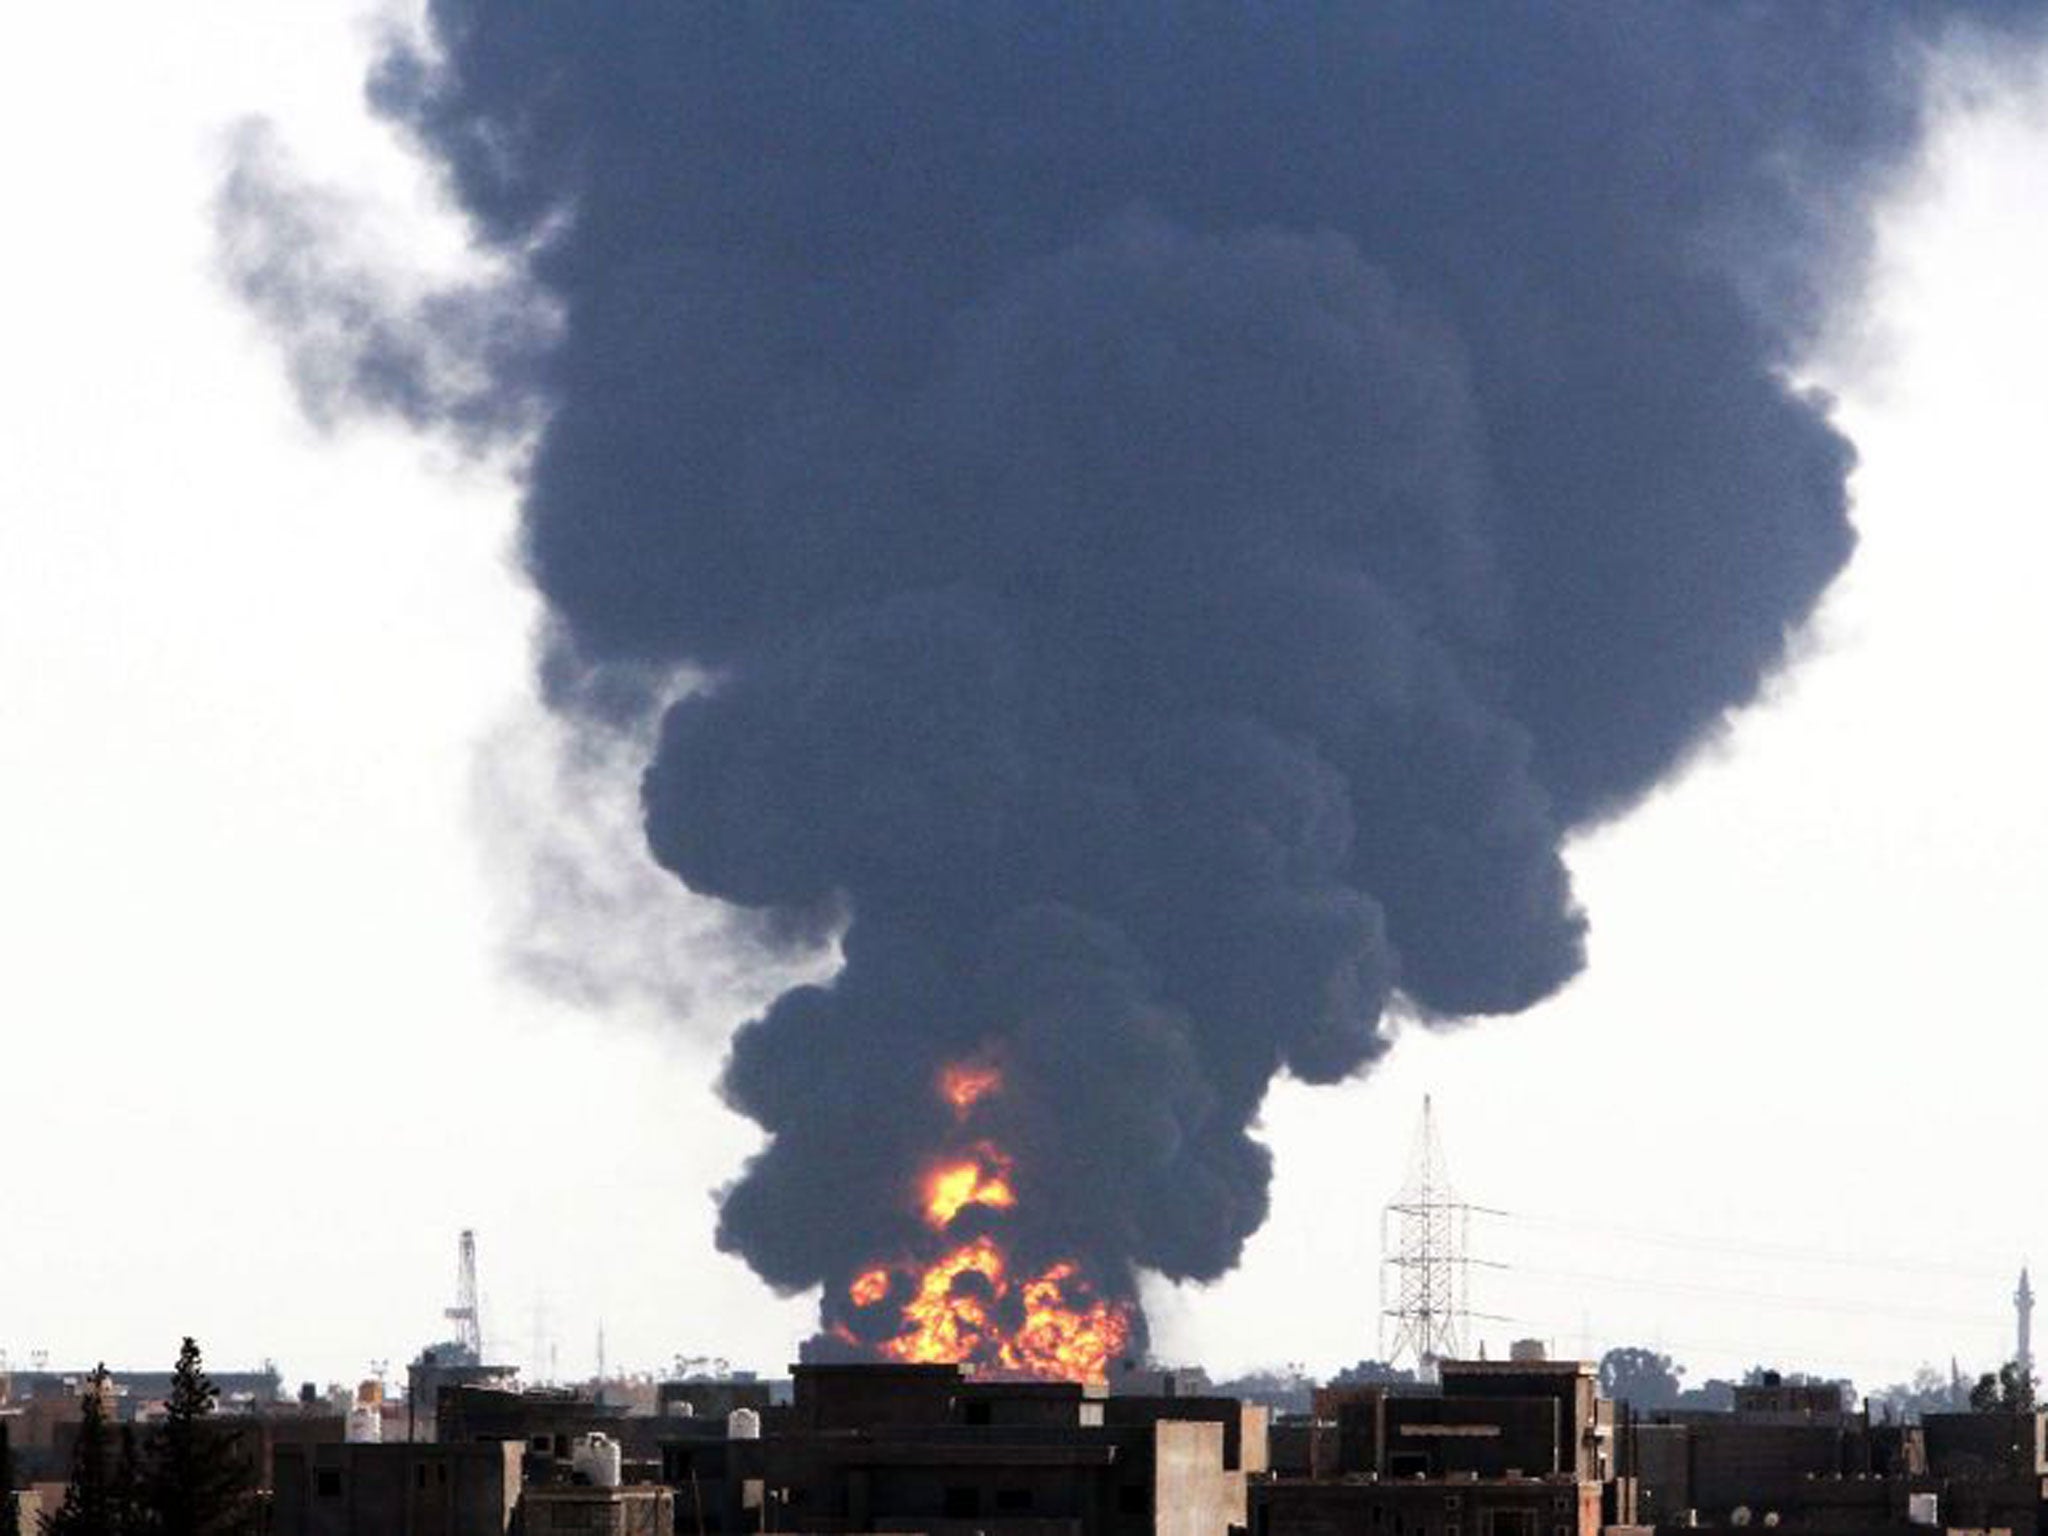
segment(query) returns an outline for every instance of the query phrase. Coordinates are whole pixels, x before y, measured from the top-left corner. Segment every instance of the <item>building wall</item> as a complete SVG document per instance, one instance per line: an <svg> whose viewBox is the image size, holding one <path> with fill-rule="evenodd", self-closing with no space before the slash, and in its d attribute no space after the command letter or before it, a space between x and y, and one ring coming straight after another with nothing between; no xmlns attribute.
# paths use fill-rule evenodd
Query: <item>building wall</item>
<svg viewBox="0 0 2048 1536"><path fill-rule="evenodd" d="M1562 1478L1504 1480L1387 1480L1331 1482L1273 1481L1252 1486L1252 1528L1254 1536L1599 1536L1601 1529L1601 1485Z"/></svg>
<svg viewBox="0 0 2048 1536"><path fill-rule="evenodd" d="M1792 1501L1809 1479L1836 1475L1844 1470L1844 1432L1826 1425L1747 1423L1730 1419L1719 1423L1695 1423L1689 1426L1690 1455L1689 1472L1691 1504L1706 1521L1723 1522L1736 1507L1747 1506L1757 1513Z"/></svg>
<svg viewBox="0 0 2048 1536"><path fill-rule="evenodd" d="M1395 1476L1470 1474L1493 1479L1515 1474L1538 1476L1573 1473L1575 1426L1560 1424L1560 1398L1548 1397L1430 1398L1389 1399L1385 1405L1384 1467L1378 1469Z"/></svg>
<svg viewBox="0 0 2048 1536"><path fill-rule="evenodd" d="M665 1487L637 1486L614 1488L564 1486L529 1489L520 1505L520 1526L524 1536L661 1536L670 1536L677 1529L673 1493Z"/></svg>
<svg viewBox="0 0 2048 1536"><path fill-rule="evenodd" d="M274 1536L503 1536L511 1528L520 1493L520 1449L517 1444L401 1445L282 1445L277 1448L273 1511Z"/></svg>
<svg viewBox="0 0 2048 1536"><path fill-rule="evenodd" d="M1214 1421L1175 1421L1162 1419L1153 1425L1153 1536L1227 1536L1231 1526L1247 1526L1246 1475L1242 1469L1225 1466L1225 1425Z"/></svg>
<svg viewBox="0 0 2048 1536"><path fill-rule="evenodd" d="M1676 1524L1694 1504L1689 1473L1690 1448L1688 1428L1684 1425L1637 1424L1631 1430L1633 1469L1637 1483L1638 1519L1645 1525Z"/></svg>
<svg viewBox="0 0 2048 1536"><path fill-rule="evenodd" d="M1599 1481L1612 1473L1605 1459L1606 1443L1598 1432L1611 1422L1611 1405L1599 1397L1595 1366L1585 1362L1517 1362L1445 1361L1440 1364L1441 1395L1445 1400L1550 1398L1556 1402L1559 1434L1557 1469L1582 1481Z"/></svg>
<svg viewBox="0 0 2048 1536"><path fill-rule="evenodd" d="M1928 1471L1935 1476L2048 1476L2048 1437L2043 1434L2048 1416L2039 1411L2018 1413L1931 1413L1922 1416L1922 1427Z"/></svg>

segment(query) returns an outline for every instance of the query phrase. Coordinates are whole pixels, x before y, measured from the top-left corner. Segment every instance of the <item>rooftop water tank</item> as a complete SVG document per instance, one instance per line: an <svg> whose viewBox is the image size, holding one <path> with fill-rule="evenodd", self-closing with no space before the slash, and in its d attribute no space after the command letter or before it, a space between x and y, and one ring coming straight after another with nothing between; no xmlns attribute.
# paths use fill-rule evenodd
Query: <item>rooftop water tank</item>
<svg viewBox="0 0 2048 1536"><path fill-rule="evenodd" d="M577 1437L572 1448L571 1473L594 1487L615 1488L620 1485L622 1472L622 1454L619 1442L602 1433L587 1433Z"/></svg>
<svg viewBox="0 0 2048 1536"><path fill-rule="evenodd" d="M380 1407L359 1404L348 1411L345 1423L345 1441L352 1444L381 1444L382 1414Z"/></svg>
<svg viewBox="0 0 2048 1536"><path fill-rule="evenodd" d="M728 1439L758 1440L761 1435L761 1419L759 1413L751 1408L742 1407L734 1410L728 1415Z"/></svg>

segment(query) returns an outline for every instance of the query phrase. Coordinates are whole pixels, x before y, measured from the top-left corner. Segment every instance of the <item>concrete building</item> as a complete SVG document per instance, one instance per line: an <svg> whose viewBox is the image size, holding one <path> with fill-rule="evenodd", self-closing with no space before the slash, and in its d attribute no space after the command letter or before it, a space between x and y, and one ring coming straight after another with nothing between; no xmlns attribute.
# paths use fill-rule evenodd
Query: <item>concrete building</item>
<svg viewBox="0 0 2048 1536"><path fill-rule="evenodd" d="M1441 1361L1436 1393L1396 1392L1381 1386L1328 1389L1318 1394L1306 1437L1289 1436L1287 1470L1251 1485L1252 1536L1598 1536L1604 1526L1634 1519L1632 1481L1616 1474L1613 1406L1599 1396L1591 1364L1524 1359L1504 1362Z"/></svg>
<svg viewBox="0 0 2048 1536"><path fill-rule="evenodd" d="M460 1342L446 1342L426 1348L407 1367L408 1440L419 1442L437 1439L436 1412L443 1388L459 1386L514 1388L518 1374L517 1367L487 1364Z"/></svg>
<svg viewBox="0 0 2048 1536"><path fill-rule="evenodd" d="M677 1530L684 1532L924 1532L942 1536L1223 1536L1247 1524L1247 1476L1265 1466L1265 1415L1231 1400L1210 1398L1112 1398L1074 1383L972 1381L958 1366L810 1365L796 1367L793 1403L763 1415L759 1438L733 1437L720 1421L669 1421L676 1432L664 1446L663 1481L675 1488Z"/></svg>
<svg viewBox="0 0 2048 1536"><path fill-rule="evenodd" d="M1279 1480L1254 1486L1252 1536L1600 1536L1603 1526L1602 1487L1564 1477L1460 1478Z"/></svg>
<svg viewBox="0 0 2048 1536"><path fill-rule="evenodd" d="M272 1526L273 1536L503 1536L512 1529L521 1494L521 1445L515 1441L452 1445L402 1444L281 1445L276 1449Z"/></svg>
<svg viewBox="0 0 2048 1536"><path fill-rule="evenodd" d="M286 1401L283 1380L275 1366L267 1364L257 1371L208 1371L219 1394L219 1407L222 1412L246 1411ZM0 1376L0 1402L19 1404L50 1399L75 1402L92 1370L12 1370ZM107 1373L116 1417L131 1417L139 1405L162 1402L171 1393L172 1373L159 1370L114 1370Z"/></svg>
<svg viewBox="0 0 2048 1536"><path fill-rule="evenodd" d="M1925 1442L1927 1470L1936 1477L1960 1479L2048 1478L2048 1411L2001 1412L1930 1413L1923 1416L1921 1427Z"/></svg>
<svg viewBox="0 0 2048 1536"><path fill-rule="evenodd" d="M561 1484L527 1487L519 1508L519 1529L523 1536L664 1536L677 1531L674 1492L661 1485L602 1487Z"/></svg>

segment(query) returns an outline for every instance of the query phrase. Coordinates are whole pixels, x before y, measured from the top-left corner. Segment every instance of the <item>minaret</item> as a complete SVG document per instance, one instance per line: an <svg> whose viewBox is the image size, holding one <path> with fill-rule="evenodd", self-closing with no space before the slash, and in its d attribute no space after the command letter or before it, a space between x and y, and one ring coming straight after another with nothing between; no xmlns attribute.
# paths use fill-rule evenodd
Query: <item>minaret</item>
<svg viewBox="0 0 2048 1536"><path fill-rule="evenodd" d="M2031 1317L2034 1301L2027 1268L2023 1266L2014 1298L2017 1319L2016 1360L2023 1380L2031 1380L2033 1373L2033 1363L2031 1351Z"/></svg>

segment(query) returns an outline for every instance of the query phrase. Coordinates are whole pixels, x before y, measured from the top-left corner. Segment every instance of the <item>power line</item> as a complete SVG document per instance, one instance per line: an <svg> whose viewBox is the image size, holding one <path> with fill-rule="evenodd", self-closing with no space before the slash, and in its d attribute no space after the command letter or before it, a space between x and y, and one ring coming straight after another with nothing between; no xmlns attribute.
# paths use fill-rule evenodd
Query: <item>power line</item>
<svg viewBox="0 0 2048 1536"><path fill-rule="evenodd" d="M2004 1285L2003 1273L1973 1267L1899 1257L1879 1257L1791 1245L1741 1242L1618 1224L1473 1206L1472 1213L1510 1223L1594 1234L1647 1245L1778 1260L1832 1265L1860 1270L1878 1270L1976 1280Z"/></svg>
<svg viewBox="0 0 2048 1536"><path fill-rule="evenodd" d="M1819 1311L1847 1315L1883 1315L1912 1320L1970 1327L1986 1324L1985 1315L1906 1306L1890 1306L1858 1299L1802 1297L1769 1290L1714 1285L1691 1281L1650 1279L1615 1274L1508 1264L1499 1266L1515 1274L1636 1290L1724 1297L1799 1310Z"/></svg>

